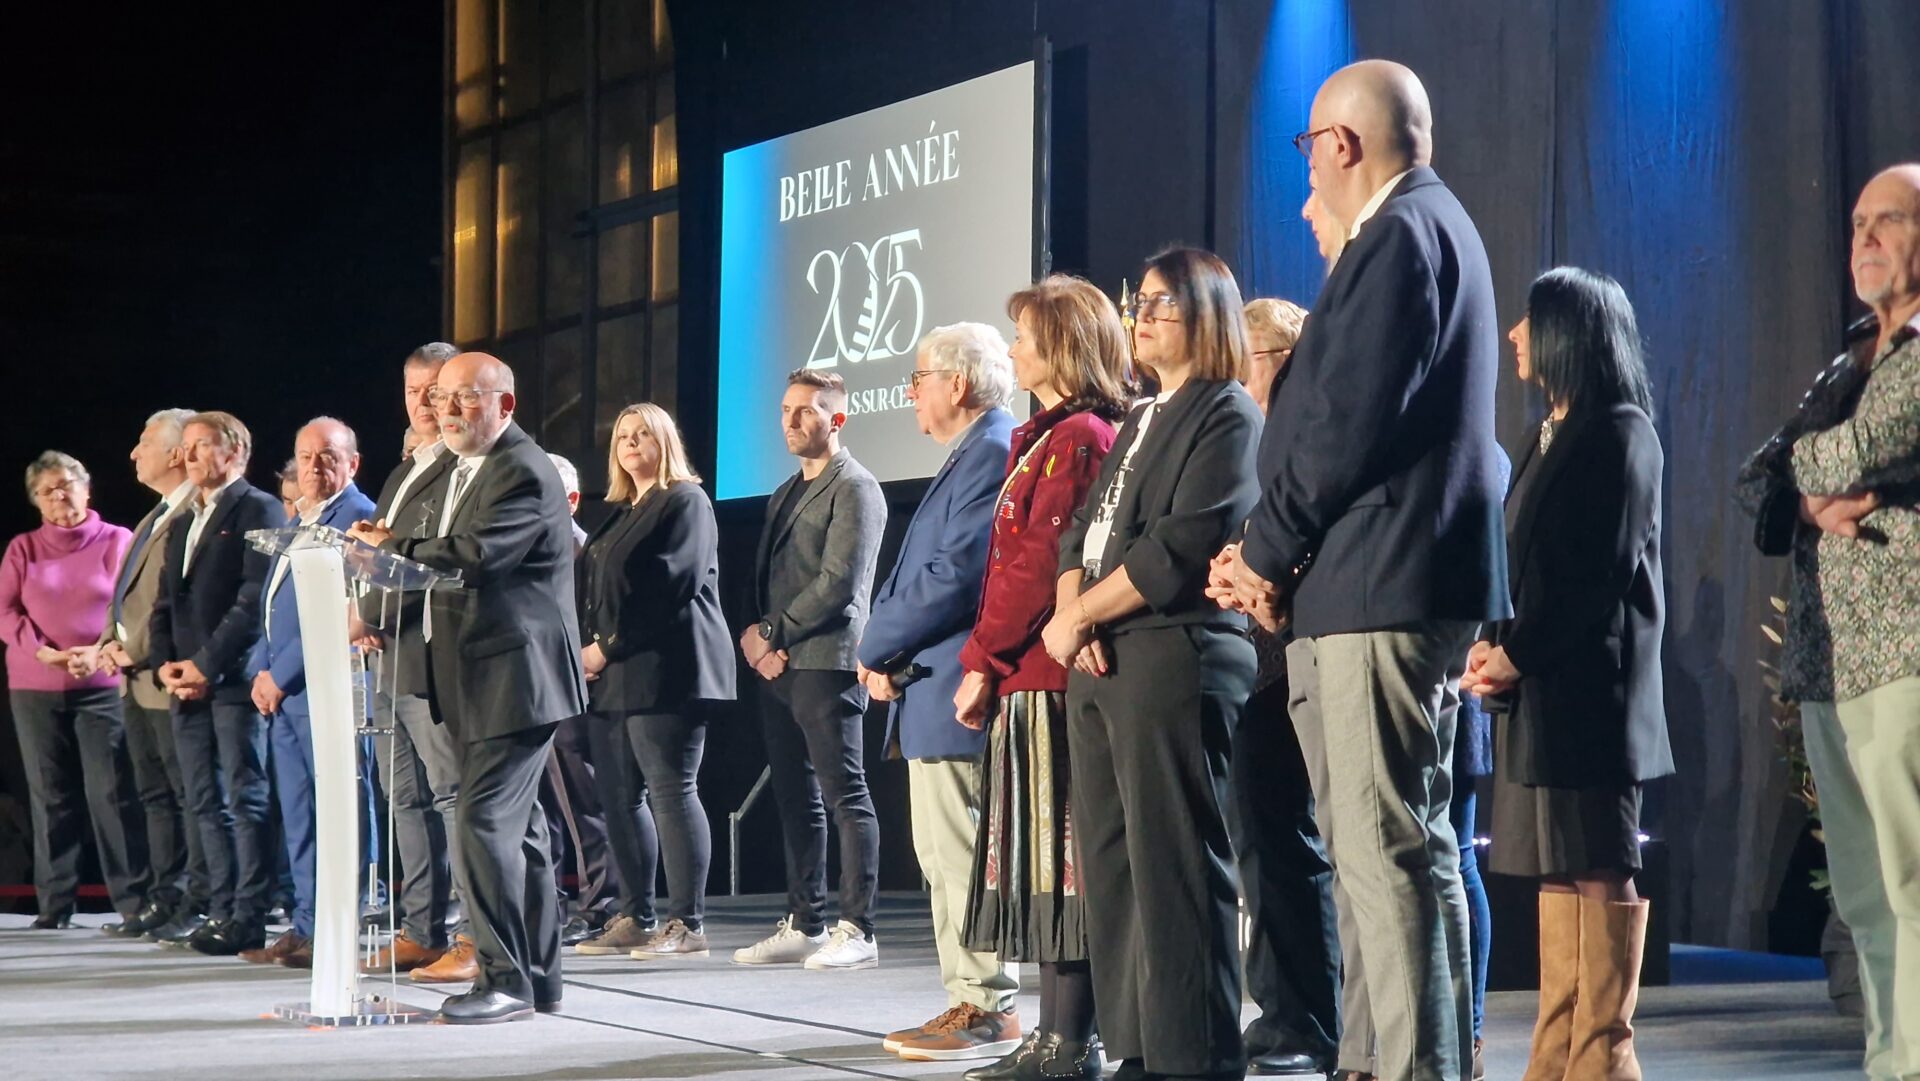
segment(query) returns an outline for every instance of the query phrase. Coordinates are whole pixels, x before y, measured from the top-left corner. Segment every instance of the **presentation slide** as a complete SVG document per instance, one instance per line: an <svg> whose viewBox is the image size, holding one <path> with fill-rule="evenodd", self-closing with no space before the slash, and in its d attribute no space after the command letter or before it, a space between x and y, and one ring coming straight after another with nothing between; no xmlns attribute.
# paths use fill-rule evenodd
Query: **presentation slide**
<svg viewBox="0 0 1920 1081"><path fill-rule="evenodd" d="M990 322L1011 339L1004 299L1031 281L1034 260L1035 124L1036 63L1029 62L943 89L724 155L715 495L722 499L767 495L798 468L783 441L779 411L788 373L801 367L832 371L844 378L850 396L842 442L881 482L931 477L947 451L919 431L907 393L919 338L936 326L963 321Z"/></svg>

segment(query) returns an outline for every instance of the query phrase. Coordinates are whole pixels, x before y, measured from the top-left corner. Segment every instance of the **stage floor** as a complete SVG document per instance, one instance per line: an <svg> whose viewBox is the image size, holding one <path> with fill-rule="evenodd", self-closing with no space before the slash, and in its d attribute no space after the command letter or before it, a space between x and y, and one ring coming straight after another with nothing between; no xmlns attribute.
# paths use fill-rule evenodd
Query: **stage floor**
<svg viewBox="0 0 1920 1081"><path fill-rule="evenodd" d="M957 1078L969 1064L906 1063L878 1048L883 1032L920 1022L943 1008L923 898L906 893L884 896L879 917L880 969L817 974L797 967L749 970L727 964L731 950L771 931L782 897L716 898L708 920L715 956L705 961L640 963L624 959L567 957L565 1013L511 1024L468 1028L428 1025L316 1032L262 1017L275 1005L306 999L304 974L107 938L94 930L106 917L80 917L89 926L62 932L30 932L28 916L0 915L0 1077L25 1081L52 1078L366 1080L394 1078L535 1079L562 1081L638 1078ZM1818 963L1771 963L1754 955L1676 950L1676 977L1723 981L1646 989L1641 999L1639 1047L1646 1075L1663 1081L1858 1078L1858 1024L1831 1012L1820 979L1764 981L1766 974L1818 975ZM1517 1079L1523 1068L1535 1002L1530 991L1488 996L1489 1078ZM403 981L395 998L430 1008L445 992ZM1023 1017L1037 1016L1037 1000L1025 993L1020 1004Z"/></svg>

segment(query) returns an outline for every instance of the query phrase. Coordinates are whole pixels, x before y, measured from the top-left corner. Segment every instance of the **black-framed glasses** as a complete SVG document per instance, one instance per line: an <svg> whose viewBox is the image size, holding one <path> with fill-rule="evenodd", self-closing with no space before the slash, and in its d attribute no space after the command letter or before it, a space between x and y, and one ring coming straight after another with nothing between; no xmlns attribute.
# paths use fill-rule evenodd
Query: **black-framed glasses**
<svg viewBox="0 0 1920 1081"><path fill-rule="evenodd" d="M1325 134L1334 130L1333 125L1316 129L1303 131L1295 135L1291 140L1294 147L1305 157L1311 158L1313 140L1320 135Z"/></svg>
<svg viewBox="0 0 1920 1081"><path fill-rule="evenodd" d="M953 369L922 369L910 371L909 387L917 389L919 382L925 377L938 374L957 374Z"/></svg>
<svg viewBox="0 0 1920 1081"><path fill-rule="evenodd" d="M444 406L450 399L463 409L477 408L485 395L502 394L507 392L501 389L492 389L484 390L469 388L451 392L437 387L427 392L426 399L429 404L437 408Z"/></svg>
<svg viewBox="0 0 1920 1081"><path fill-rule="evenodd" d="M1132 316L1136 321L1146 318L1165 321L1177 320L1179 313L1178 301L1172 294L1165 292L1149 294L1142 291L1134 295L1130 309Z"/></svg>

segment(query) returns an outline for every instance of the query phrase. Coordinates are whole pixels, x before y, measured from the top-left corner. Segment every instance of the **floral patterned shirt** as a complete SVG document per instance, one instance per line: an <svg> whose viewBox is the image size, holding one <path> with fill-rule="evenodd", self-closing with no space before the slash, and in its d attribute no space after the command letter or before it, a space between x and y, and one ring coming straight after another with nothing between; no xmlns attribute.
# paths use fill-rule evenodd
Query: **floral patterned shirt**
<svg viewBox="0 0 1920 1081"><path fill-rule="evenodd" d="M1867 367L1866 381L1851 416L1821 430L1800 434L1793 442L1788 462L1795 490L1811 495L1837 495L1871 489L1880 493L1883 505L1862 520L1859 539L1820 532L1814 542L1814 571L1829 633L1834 701L1844 701L1901 678L1920 673L1920 485L1920 368L1920 321L1918 317L1895 333L1887 348L1876 353ZM1796 564L1803 545L1796 543Z"/></svg>

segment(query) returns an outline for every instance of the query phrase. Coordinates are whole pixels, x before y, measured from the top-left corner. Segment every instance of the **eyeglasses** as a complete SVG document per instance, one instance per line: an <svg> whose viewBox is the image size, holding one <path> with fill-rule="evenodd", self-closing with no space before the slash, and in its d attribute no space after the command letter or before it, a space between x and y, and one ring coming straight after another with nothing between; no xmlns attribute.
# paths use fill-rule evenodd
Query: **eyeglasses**
<svg viewBox="0 0 1920 1081"><path fill-rule="evenodd" d="M437 408L445 405L450 399L463 409L477 408L485 395L502 394L507 392L499 389L483 390L469 388L451 392L437 387L427 392L426 399L429 404Z"/></svg>
<svg viewBox="0 0 1920 1081"><path fill-rule="evenodd" d="M75 479L69 479L43 487L37 487L33 494L36 499L50 498L55 492L73 492L84 487L82 483Z"/></svg>
<svg viewBox="0 0 1920 1081"><path fill-rule="evenodd" d="M1169 293L1164 292L1153 294L1138 292L1133 298L1130 313L1136 321L1147 318L1163 321L1177 321L1179 308L1176 298Z"/></svg>
<svg viewBox="0 0 1920 1081"><path fill-rule="evenodd" d="M1293 349L1289 347L1287 348L1256 350L1252 351L1252 356L1274 356L1272 355L1286 356L1290 355Z"/></svg>
<svg viewBox="0 0 1920 1081"><path fill-rule="evenodd" d="M1320 135L1333 131L1333 125L1318 129L1303 131L1295 135L1291 140L1294 147L1303 155L1311 159L1313 140Z"/></svg>
<svg viewBox="0 0 1920 1081"><path fill-rule="evenodd" d="M954 375L958 373L950 369L924 369L922 370L913 370L910 374L909 387L917 389L919 383L925 377L938 374Z"/></svg>

